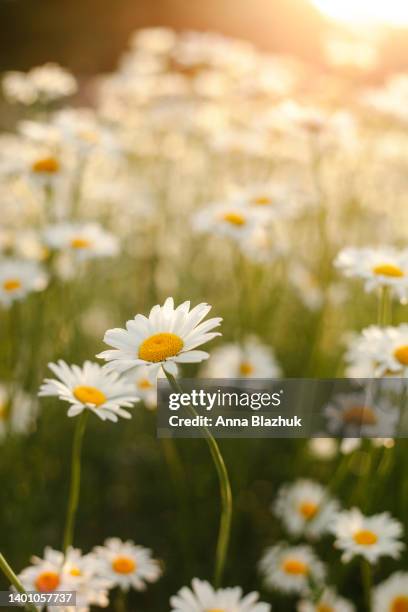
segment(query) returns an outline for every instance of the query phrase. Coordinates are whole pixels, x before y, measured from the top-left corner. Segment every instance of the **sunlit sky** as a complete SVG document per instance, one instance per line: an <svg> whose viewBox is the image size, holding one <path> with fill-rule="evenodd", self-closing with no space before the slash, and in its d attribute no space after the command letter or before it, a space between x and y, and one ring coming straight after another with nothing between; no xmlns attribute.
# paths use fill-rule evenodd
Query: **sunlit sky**
<svg viewBox="0 0 408 612"><path fill-rule="evenodd" d="M367 24L384 24L398 26L398 25L405 26L408 24L408 0L312 0L313 4L323 13L332 18L349 23L366 25Z"/></svg>

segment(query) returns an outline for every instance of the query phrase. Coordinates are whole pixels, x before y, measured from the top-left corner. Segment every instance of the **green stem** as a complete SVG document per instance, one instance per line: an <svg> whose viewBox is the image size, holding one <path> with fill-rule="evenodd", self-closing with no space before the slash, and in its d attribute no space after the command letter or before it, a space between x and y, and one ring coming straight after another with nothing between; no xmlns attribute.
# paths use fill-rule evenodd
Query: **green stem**
<svg viewBox="0 0 408 612"><path fill-rule="evenodd" d="M116 595L114 604L115 612L126 612L127 607L126 602L127 598L127 594L123 589L119 587Z"/></svg>
<svg viewBox="0 0 408 612"><path fill-rule="evenodd" d="M215 563L214 580L214 585L216 589L220 586L224 570L230 537L232 517L232 496L230 483L228 473L221 453L218 445L215 439L206 427L201 427L202 431L210 450L211 455L218 475L219 481L221 501L221 514L219 530L217 542ZM171 386L176 392L183 393L183 389L178 382L172 375L165 371L166 376ZM194 416L198 416L192 405L188 407Z"/></svg>
<svg viewBox="0 0 408 612"><path fill-rule="evenodd" d="M389 287L383 286L381 290L378 307L378 326L384 327L391 324L392 320L391 302L391 298L390 294Z"/></svg>
<svg viewBox="0 0 408 612"><path fill-rule="evenodd" d="M371 568L370 563L365 559L361 559L361 571L363 588L367 612L370 612L371 608L371 599L372 577Z"/></svg>
<svg viewBox="0 0 408 612"><path fill-rule="evenodd" d="M0 568L10 583L10 584L14 586L18 592L22 594L26 594L26 591L23 586L19 579L10 566L3 555L0 552ZM37 608L33 604L27 603L24 608L30 612L37 612Z"/></svg>
<svg viewBox="0 0 408 612"><path fill-rule="evenodd" d="M71 467L71 478L69 498L63 544L63 551L66 552L67 548L72 545L76 514L79 501L81 474L81 452L83 439L87 421L89 414L88 410L84 409L77 421L74 437L72 452Z"/></svg>

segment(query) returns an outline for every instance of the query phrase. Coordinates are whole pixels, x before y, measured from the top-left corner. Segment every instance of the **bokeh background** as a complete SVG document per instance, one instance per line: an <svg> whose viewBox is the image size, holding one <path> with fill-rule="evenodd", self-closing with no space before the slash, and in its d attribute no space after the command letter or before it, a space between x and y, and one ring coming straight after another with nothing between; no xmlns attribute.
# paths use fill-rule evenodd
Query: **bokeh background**
<svg viewBox="0 0 408 612"><path fill-rule="evenodd" d="M145 594L131 594L129 611L163 611L163 602L194 575L210 579L218 519L218 485L203 441L176 442L179 457L172 456L172 449L155 439L155 413L139 409L130 423L104 427L95 419L90 420L83 456L83 482L76 538L85 551L112 535L133 539L152 548L167 568L163 578ZM323 76L329 64L324 52L324 39L343 27L330 21L306 0L71 0L0 0L0 70L23 70L52 60L72 70L83 84L79 97L81 103L92 100L92 75L113 71L129 37L136 28L161 25L182 29L212 30L251 41L264 50L293 55L318 67ZM45 402L36 433L28 438L15 438L1 448L0 475L1 498L0 513L1 544L15 568L23 568L32 553L40 554L45 543L59 549L65 513L73 423L65 418L65 408L55 402ZM245 591L260 587L255 565L264 546L282 535L268 508L280 484L296 477L308 476L329 483L336 466L335 460L322 462L310 453L307 446L291 441L222 441L226 462L230 469L237 509L225 582L242 585ZM350 459L349 473L342 483L350 501L369 513L386 497L388 510L400 518L405 513L408 482L397 478L398 495L391 480L370 481L369 474L379 466L396 476L397 465L404 466L405 448L398 447L384 467L381 449ZM279 359L287 375L303 373L327 375L338 367L340 348L308 356L314 360L308 371L301 364L316 334L317 319L313 313L297 317L292 303L285 303L282 307L291 325L271 332ZM381 32L381 54L372 68L356 73L354 66L345 66L339 73L343 81L381 82L387 73L407 69L408 41L405 28L391 27ZM110 293L104 302L108 324L114 324L147 307L145 298L126 297L128 279L115 276L116 270L102 264L95 275L96 307L103 297L104 274L113 278L119 301ZM86 341L66 343L63 356L70 362L80 362L101 350L102 344L90 336ZM348 567L335 577L346 595L360 603L359 576ZM375 319L375 304L366 297L355 304L354 324ZM213 278L206 277L191 299L205 301ZM2 106L0 117L2 128L9 128L15 118L13 109ZM177 495L169 466L172 462L186 486ZM220 288L216 312L232 322ZM273 598L274 610L288 610L288 600ZM262 317L250 327L261 336L266 332ZM339 556L323 544L326 563ZM36 321L24 321L21 335L31 327ZM328 321L333 337L336 332L336 318ZM42 352L52 357L52 339L48 339L48 348ZM94 297L84 296L90 307ZM400 309L396 319L404 319ZM38 367L44 375L44 364Z"/></svg>

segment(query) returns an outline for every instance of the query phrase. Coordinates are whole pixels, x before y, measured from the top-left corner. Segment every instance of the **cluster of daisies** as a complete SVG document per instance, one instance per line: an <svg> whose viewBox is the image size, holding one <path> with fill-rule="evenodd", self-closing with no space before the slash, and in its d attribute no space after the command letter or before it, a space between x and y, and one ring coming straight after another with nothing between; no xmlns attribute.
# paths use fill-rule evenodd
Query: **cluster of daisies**
<svg viewBox="0 0 408 612"><path fill-rule="evenodd" d="M285 542L279 543L266 549L258 566L266 588L299 598L298 605L299 612L330 610L334 612L352 612L356 610L355 606L337 594L334 588L327 584L327 570L325 564L319 559L311 545L322 537L334 536L334 546L341 551L341 560L346 564L356 557L366 560L374 566L383 556L398 559L404 547L402 540L403 532L402 524L386 513L370 516L364 516L359 509L341 510L340 505L323 486L316 482L303 479L281 487L271 509L281 521L288 535L297 540L303 538L308 542L294 545ZM379 612L403 610L402 605L408 603L408 574L396 573L374 588L372 594L372 610Z"/></svg>
<svg viewBox="0 0 408 612"><path fill-rule="evenodd" d="M56 378L46 379L39 392L39 396L55 396L70 404L68 416L75 417L87 409L104 420L117 421L119 417L130 418L131 414L124 408L129 408L137 401L136 388L142 379L148 382L156 379L161 368L171 375L177 375L177 364L201 362L209 357L208 353L196 348L221 334L213 331L221 322L220 318L206 319L211 307L204 303L190 309L190 302L184 302L175 308L173 298L168 298L163 305L154 306L147 317L140 314L126 324L126 329L107 330L104 341L113 348L98 355L107 362L104 368L95 363L87 362L81 367L60 361L49 366ZM106 607L109 603L109 590L117 588L125 592L131 588L139 591L158 579L163 571L160 563L152 558L151 551L130 541L124 542L117 538L108 538L103 546L98 546L90 553L83 555L80 550L71 547L64 553L46 547L43 558L34 557L31 565L20 573L19 577L25 589L47 592L70 590L76 591L76 609L88 612L91 606ZM219 610L230 612L270 612L269 604L260 603L258 593L243 594L241 588L215 589L207 582L194 578L191 588L185 587L169 600L172 612L205 612ZM275 366L273 359L269 355L270 365Z"/></svg>
<svg viewBox="0 0 408 612"><path fill-rule="evenodd" d="M145 589L148 584L158 580L162 572L160 563L153 558L150 550L141 546L136 545L131 541L122 541L117 538L108 538L102 546L98 546L90 553L84 554L78 549L70 547L65 554L49 547L45 549L43 558L33 557L32 564L20 573L19 578L26 590L40 592L74 591L76 596L76 604L65 609L70 610L90 611L90 606L106 607L109 603L109 590L117 588L125 592L131 589L141 591ZM61 608L49 606L48 610L52 612Z"/></svg>

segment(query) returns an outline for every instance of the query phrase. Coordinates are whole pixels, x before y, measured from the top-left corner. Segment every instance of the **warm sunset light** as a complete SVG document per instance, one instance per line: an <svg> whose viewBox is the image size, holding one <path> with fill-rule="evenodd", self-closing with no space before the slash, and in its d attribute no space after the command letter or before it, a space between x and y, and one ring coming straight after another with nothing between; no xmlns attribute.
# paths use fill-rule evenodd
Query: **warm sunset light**
<svg viewBox="0 0 408 612"><path fill-rule="evenodd" d="M404 26L408 25L408 3L403 0L312 0L316 7L328 16L332 18L350 23L357 23L366 24L370 23L391 25L398 26Z"/></svg>

